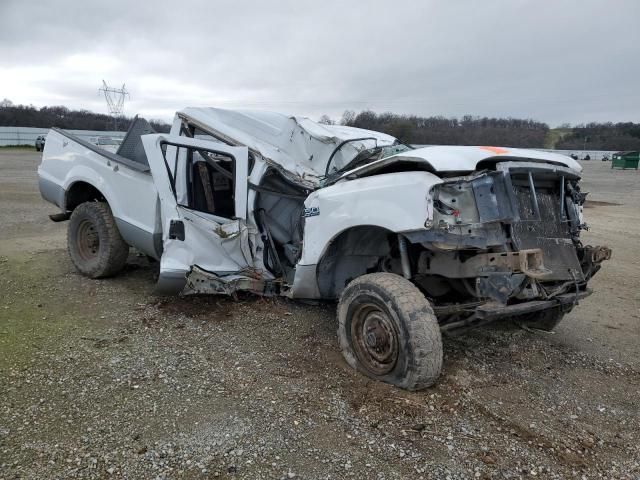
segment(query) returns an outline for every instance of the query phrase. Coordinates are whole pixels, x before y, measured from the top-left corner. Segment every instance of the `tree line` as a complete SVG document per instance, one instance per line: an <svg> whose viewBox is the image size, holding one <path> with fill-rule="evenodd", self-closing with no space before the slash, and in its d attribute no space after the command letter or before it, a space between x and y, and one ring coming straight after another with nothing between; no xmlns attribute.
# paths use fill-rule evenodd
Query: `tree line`
<svg viewBox="0 0 640 480"><path fill-rule="evenodd" d="M498 145L516 147L542 147L549 128L548 124L528 119L476 117L467 115L460 118L439 116L426 117L388 113L379 114L368 110L357 113L347 110L343 115L339 123L343 125L379 131L392 135L404 143L413 144L440 145ZM333 123L327 116L323 116L320 122Z"/></svg>
<svg viewBox="0 0 640 480"><path fill-rule="evenodd" d="M526 148L550 148L583 150L635 150L640 149L640 123L591 123L572 127L566 124L560 129L561 133L555 145L548 145L546 141L551 130L548 124L529 119L477 117L468 115L460 118L439 116L426 117L388 113L379 114L368 110L357 113L347 109L338 123L324 114L319 121L329 125L334 123L384 132L398 138L401 142L416 145L495 145Z"/></svg>
<svg viewBox="0 0 640 480"><path fill-rule="evenodd" d="M545 141L551 128L545 123L529 119L479 117L467 115L459 118L439 116L426 117L388 113L378 113L368 110L357 113L347 109L338 123L324 114L319 123L338 124L383 132L398 138L401 142L416 145L498 145L510 147L539 148L552 146L558 149L577 150L640 150L640 123L594 123L561 126L555 145L547 145ZM0 126L14 126L105 131L115 130L112 116L84 110L72 110L62 106L54 106L37 108L31 105L16 105L6 99L0 102ZM157 132L169 132L170 125L160 120L150 120L151 125ZM118 121L118 130L126 131L133 119L129 117L120 117Z"/></svg>
<svg viewBox="0 0 640 480"><path fill-rule="evenodd" d="M114 118L108 115L97 113L86 110L72 110L62 106L52 106L37 108L31 105L15 105L10 101L6 99L0 102L0 126L11 126L47 128L56 127L65 129L80 130L114 131ZM156 131L165 133L170 131L170 125L164 122L156 120L150 120L151 124ZM133 119L129 117L118 117L117 131L126 131Z"/></svg>
<svg viewBox="0 0 640 480"><path fill-rule="evenodd" d="M640 124L631 122L615 123L607 122L609 123L590 123L575 126L557 142L556 148L560 149L613 150L625 151L632 150L640 150Z"/></svg>

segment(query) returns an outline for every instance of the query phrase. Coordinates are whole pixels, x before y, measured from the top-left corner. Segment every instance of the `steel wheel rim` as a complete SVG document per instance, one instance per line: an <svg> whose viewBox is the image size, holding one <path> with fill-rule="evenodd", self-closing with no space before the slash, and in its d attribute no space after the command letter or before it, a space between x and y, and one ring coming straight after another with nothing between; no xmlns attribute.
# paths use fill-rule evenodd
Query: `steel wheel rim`
<svg viewBox="0 0 640 480"><path fill-rule="evenodd" d="M98 255L100 246L100 242L99 235L93 222L85 219L81 221L78 227L76 237L78 249L78 252L82 259L88 261L95 259Z"/></svg>
<svg viewBox="0 0 640 480"><path fill-rule="evenodd" d="M353 312L351 326L351 334L355 352L361 364L374 375L384 375L390 373L394 368L398 359L398 337L395 324L389 314L377 305L372 303L361 305Z"/></svg>

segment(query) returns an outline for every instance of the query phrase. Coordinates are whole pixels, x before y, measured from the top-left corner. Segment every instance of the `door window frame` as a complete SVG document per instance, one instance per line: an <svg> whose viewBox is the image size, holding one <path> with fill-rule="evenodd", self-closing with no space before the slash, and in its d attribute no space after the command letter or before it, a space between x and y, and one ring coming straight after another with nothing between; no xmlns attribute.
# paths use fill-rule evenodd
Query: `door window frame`
<svg viewBox="0 0 640 480"><path fill-rule="evenodd" d="M238 205L244 204L246 210L246 206L247 202L238 201L239 185L240 181L248 182L248 177L243 180L238 178L238 157L231 152L215 149L215 142L188 137L181 137L198 143L205 142L211 144L203 147L166 139L162 139L158 144L167 173L170 188L176 203L176 207L183 208L191 212L226 220L246 219L246 211L238 213ZM234 203L234 215L230 217L221 216L215 213L200 210L184 204L178 200L176 185L177 180L180 149L186 149L187 153L184 167L187 178L191 179L192 173L192 168L195 163L192 158L193 154L193 150L200 150L232 158L232 188ZM175 147L175 155L174 168L172 172L166 156L167 152L167 147ZM192 187L189 183L186 184L188 189L188 197ZM244 148L223 145L228 148ZM206 158L204 163L209 164Z"/></svg>

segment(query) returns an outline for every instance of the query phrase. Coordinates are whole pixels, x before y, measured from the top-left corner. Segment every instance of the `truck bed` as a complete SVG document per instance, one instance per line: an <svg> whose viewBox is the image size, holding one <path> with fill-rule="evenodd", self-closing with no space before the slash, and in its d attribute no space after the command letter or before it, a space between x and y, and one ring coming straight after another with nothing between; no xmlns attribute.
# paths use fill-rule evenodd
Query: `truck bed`
<svg viewBox="0 0 640 480"><path fill-rule="evenodd" d="M38 174L40 191L44 199L58 206L64 215L70 212L79 200L89 200L88 192L93 192L93 200L102 198L108 202L121 234L128 244L155 258L159 258L162 244L161 234L160 209L156 189L140 139L141 134L147 133L144 122L134 122L117 153L112 153L75 136L63 130L55 128L49 132Z"/></svg>

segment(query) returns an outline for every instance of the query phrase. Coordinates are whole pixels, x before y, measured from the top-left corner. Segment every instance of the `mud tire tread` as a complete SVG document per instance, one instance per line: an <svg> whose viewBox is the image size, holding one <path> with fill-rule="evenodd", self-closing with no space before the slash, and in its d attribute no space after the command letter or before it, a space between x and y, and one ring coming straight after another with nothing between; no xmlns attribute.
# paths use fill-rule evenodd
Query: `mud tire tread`
<svg viewBox="0 0 640 480"><path fill-rule="evenodd" d="M103 278L112 276L121 271L125 264L129 253L129 245L122 239L109 205L105 202L90 201L81 204L75 208L70 218L68 229L68 252L75 267L84 275L91 278ZM75 241L76 233L82 219L88 219L94 223L100 239L100 246L97 261L93 262L87 262L80 255Z"/></svg>
<svg viewBox="0 0 640 480"><path fill-rule="evenodd" d="M340 348L347 363L354 368L377 380L386 382L408 390L418 390L426 388L434 384L441 373L443 357L442 338L437 319L429 302L416 286L406 279L398 275L389 273L374 273L361 276L349 283L341 295L337 310L338 314L338 336ZM405 358L403 362L398 361L398 368L383 376L372 375L358 360L350 340L350 318L347 318L349 305L359 294L364 292L381 297L389 307L395 311L395 319L399 332L399 354Z"/></svg>

